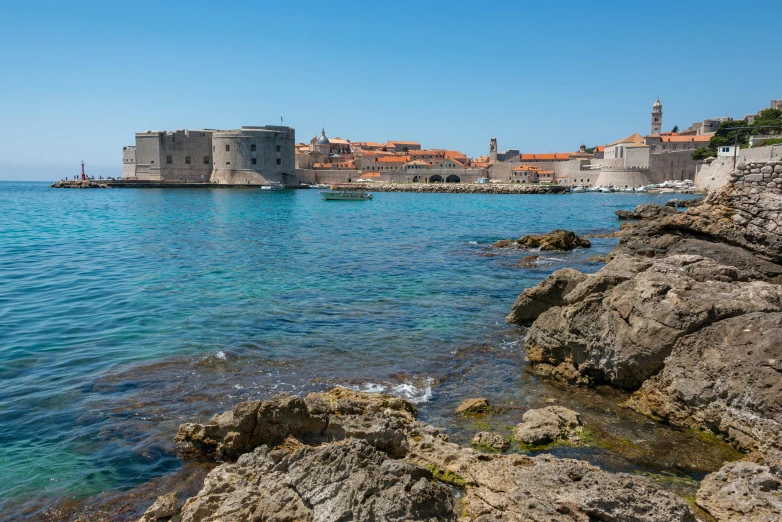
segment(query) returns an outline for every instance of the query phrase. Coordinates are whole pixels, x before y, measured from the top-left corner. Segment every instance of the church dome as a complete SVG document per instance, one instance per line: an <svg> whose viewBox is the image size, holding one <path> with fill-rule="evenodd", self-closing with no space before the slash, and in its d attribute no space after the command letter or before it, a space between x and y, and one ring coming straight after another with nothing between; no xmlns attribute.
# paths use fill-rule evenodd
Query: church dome
<svg viewBox="0 0 782 522"><path fill-rule="evenodd" d="M325 129L324 129L320 138L319 137L316 144L321 145L330 144L330 142L326 136L325 133Z"/></svg>

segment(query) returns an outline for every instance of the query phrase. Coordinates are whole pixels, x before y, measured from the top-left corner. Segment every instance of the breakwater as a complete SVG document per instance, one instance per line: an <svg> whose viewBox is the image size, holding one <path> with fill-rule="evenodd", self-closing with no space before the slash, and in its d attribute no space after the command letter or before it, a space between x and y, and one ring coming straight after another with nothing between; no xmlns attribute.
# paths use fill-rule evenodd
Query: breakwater
<svg viewBox="0 0 782 522"><path fill-rule="evenodd" d="M365 187L374 192L403 192L426 193L447 193L470 194L556 194L569 192L569 187L554 185L501 184L446 183L432 183L426 184L410 183L406 184L394 183L381 183Z"/></svg>

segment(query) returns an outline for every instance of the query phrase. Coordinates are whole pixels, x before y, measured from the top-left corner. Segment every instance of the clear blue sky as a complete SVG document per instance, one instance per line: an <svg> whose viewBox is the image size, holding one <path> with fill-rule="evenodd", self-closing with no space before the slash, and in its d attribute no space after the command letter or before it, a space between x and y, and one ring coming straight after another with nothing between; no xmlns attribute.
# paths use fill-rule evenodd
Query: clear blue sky
<svg viewBox="0 0 782 522"><path fill-rule="evenodd" d="M394 2L186 2L137 0L121 2L1 2L0 11L0 179L54 179L84 159L94 172L119 174L122 146L134 143L134 132L150 129L219 128L285 123L296 128L297 141L306 141L325 125L327 134L357 141L414 140L427 147L460 149L472 157L486 153L490 136L497 135L500 150L512 147L528 152L572 151L582 142L590 146L648 130L651 106L658 95L664 104L664 130L716 116L740 117L768 106L770 99L782 98L782 68L779 64L778 3L770 1L732 2L519 2L398 1Z"/></svg>

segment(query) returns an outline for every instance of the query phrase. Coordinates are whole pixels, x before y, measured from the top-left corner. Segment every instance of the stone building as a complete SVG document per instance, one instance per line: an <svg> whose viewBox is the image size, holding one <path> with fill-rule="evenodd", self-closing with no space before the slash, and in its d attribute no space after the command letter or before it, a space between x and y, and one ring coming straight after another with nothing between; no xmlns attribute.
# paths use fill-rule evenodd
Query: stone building
<svg viewBox="0 0 782 522"><path fill-rule="evenodd" d="M136 145L123 148L123 178L128 179L189 182L193 183L206 182L227 184L263 184L272 181L291 183L295 178L295 132L293 128L278 126L251 127L219 131L214 129L165 131L148 131L136 134Z"/></svg>
<svg viewBox="0 0 782 522"><path fill-rule="evenodd" d="M147 180L162 180L192 182L204 182L209 181L212 169L212 158L211 141L214 130L177 130L172 132L160 131L148 131L135 134L135 169L125 167L125 161L131 153L128 146L123 149L123 177Z"/></svg>

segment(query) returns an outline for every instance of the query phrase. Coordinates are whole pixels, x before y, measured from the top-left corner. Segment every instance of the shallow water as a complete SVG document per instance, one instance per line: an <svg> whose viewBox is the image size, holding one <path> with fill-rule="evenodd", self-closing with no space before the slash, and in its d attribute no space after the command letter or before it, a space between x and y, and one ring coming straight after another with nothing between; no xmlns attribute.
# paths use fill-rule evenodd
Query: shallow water
<svg viewBox="0 0 782 522"><path fill-rule="evenodd" d="M417 403L423 420L446 428L456 441L465 442L479 427L476 420L456 420L451 412L462 399L479 395L508 408L502 415L480 421L499 431L518 422L525 409L555 402L577 408L591 424L615 437L626 451L602 448L556 448L553 453L584 458L608 469L648 473L689 481L715 468L724 457L721 445L704 444L695 434L652 423L617 406L619 392L558 387L524 373L523 330L503 322L516 295L564 265L591 272L603 266L588 259L611 251L616 239L593 239L591 249L545 255L534 269L514 267L524 252L492 250L489 245L499 239L565 227L580 234L605 232L618 228L614 211L667 197L634 194L482 195L378 193L371 202L322 202L315 190L268 192L245 190L55 190L38 183L0 183L0 472L0 511L16 516L31 515L63 499L137 488L185 470L170 441L180 422L205 419L242 401L285 391L300 394L339 385L400 395Z"/></svg>

